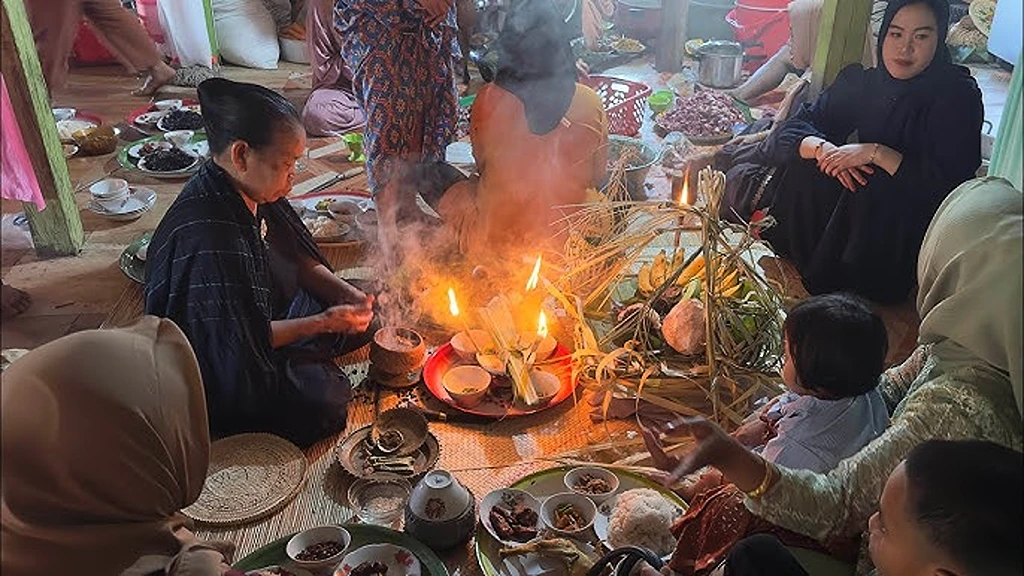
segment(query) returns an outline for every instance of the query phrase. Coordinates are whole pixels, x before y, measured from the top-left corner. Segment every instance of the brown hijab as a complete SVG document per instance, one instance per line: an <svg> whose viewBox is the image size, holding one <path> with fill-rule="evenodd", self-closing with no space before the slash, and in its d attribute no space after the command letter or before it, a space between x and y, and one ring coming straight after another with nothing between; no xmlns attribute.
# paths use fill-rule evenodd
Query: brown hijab
<svg viewBox="0 0 1024 576"><path fill-rule="evenodd" d="M197 362L185 336L172 322L147 316L130 329L85 331L56 340L25 355L3 372L0 405L2 409L2 528L0 570L5 576L70 573L114 575L130 570L134 574L221 574L227 567L218 544L204 544L189 532L188 520L177 512L198 498L207 472L210 444L204 392Z"/></svg>

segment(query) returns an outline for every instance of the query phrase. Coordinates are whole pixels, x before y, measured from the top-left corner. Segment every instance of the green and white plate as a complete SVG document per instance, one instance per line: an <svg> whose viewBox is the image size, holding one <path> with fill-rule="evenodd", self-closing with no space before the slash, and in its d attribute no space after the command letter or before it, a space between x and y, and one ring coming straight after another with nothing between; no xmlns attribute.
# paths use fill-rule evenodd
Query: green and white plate
<svg viewBox="0 0 1024 576"><path fill-rule="evenodd" d="M206 134L202 131L197 131L183 149L197 158L191 166L182 170L163 172L147 170L138 154L142 146L150 142L165 142L163 135L154 136L140 140L122 148L118 153L118 161L123 168L141 173L154 178L163 179L178 179L187 178L197 172L203 161L209 154L209 147Z"/></svg>
<svg viewBox="0 0 1024 576"><path fill-rule="evenodd" d="M145 234L140 238L132 242L122 253L119 259L119 266L122 272L131 280L139 284L144 284L145 260L138 257L139 252L145 245L147 248L152 236L152 232Z"/></svg>
<svg viewBox="0 0 1024 576"><path fill-rule="evenodd" d="M425 545L409 535L378 526L359 524L345 524L341 526L350 533L352 540L348 550L349 554L365 546L373 544L392 544L406 549L416 557L420 564L420 576L448 576L448 571L444 563ZM285 551L287 542L295 534L289 534L257 550L235 563L233 569L246 571L269 565L279 565L288 570L291 563Z"/></svg>

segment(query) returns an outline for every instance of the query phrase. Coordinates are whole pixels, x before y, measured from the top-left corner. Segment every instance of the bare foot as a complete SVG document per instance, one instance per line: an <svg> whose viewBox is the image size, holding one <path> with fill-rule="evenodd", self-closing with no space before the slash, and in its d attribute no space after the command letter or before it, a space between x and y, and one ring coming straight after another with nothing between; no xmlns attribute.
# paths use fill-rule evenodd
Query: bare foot
<svg viewBox="0 0 1024 576"><path fill-rule="evenodd" d="M175 76L175 70L165 63L161 61L150 69L148 70L148 74L142 86L131 93L134 95L139 96L151 96L160 88L170 82Z"/></svg>
<svg viewBox="0 0 1024 576"><path fill-rule="evenodd" d="M31 305L31 298L28 293L3 283L2 286L2 318L10 318L19 315L29 309Z"/></svg>

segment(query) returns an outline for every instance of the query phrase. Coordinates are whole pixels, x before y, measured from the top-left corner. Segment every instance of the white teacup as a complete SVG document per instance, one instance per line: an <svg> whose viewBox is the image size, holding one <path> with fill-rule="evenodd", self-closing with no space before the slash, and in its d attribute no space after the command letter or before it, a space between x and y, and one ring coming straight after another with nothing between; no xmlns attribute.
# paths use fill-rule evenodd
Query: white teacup
<svg viewBox="0 0 1024 576"><path fill-rule="evenodd" d="M107 178L92 185L89 189L95 201L103 208L107 211L114 212L120 209L124 204L129 194L129 186L126 180L113 178Z"/></svg>
<svg viewBox="0 0 1024 576"><path fill-rule="evenodd" d="M181 148L190 142L196 132L189 130L176 130L174 131L170 131L164 134L165 139L176 147Z"/></svg>

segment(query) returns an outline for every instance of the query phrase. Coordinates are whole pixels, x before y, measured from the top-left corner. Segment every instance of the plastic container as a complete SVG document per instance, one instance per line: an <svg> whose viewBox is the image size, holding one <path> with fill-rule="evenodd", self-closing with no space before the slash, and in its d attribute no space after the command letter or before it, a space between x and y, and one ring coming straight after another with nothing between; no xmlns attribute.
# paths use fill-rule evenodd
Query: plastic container
<svg viewBox="0 0 1024 576"><path fill-rule="evenodd" d="M653 90L645 84L607 76L591 75L582 82L594 90L601 97L609 122L609 133L627 136L632 136L638 133L643 122L646 111L646 100Z"/></svg>
<svg viewBox="0 0 1024 576"><path fill-rule="evenodd" d="M745 70L752 73L789 41L790 31L788 9L788 0L738 0L735 8L727 15L726 20L734 29L735 39L744 46L747 59L744 65Z"/></svg>
<svg viewBox="0 0 1024 576"><path fill-rule="evenodd" d="M735 39L734 29L726 20L727 15L735 8L736 4L735 0L691 0L688 14L686 38L691 39L698 39L711 40L715 39L730 40Z"/></svg>

